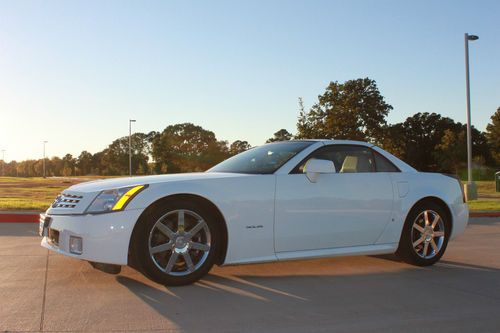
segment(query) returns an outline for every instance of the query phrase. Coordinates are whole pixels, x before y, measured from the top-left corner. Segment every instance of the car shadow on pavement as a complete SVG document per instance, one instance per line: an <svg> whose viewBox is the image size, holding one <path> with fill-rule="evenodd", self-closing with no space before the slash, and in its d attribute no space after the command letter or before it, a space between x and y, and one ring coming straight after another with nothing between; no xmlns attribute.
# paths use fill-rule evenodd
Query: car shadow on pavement
<svg viewBox="0 0 500 333"><path fill-rule="evenodd" d="M125 276L119 276L115 279L161 316L173 322L182 330L189 331L231 330L267 331L270 325L277 331L315 331L322 327L335 327L341 330L362 330L411 329L411 322L429 321L435 323L454 322L464 328L491 329L497 320L493 315L500 307L500 269L445 261L439 266L422 268L401 264L391 271L348 272L350 267L346 259L339 262L332 260L319 263L339 264L343 272L338 274L331 266L328 271L319 270L309 262L304 262L304 266L311 266L311 274L296 274L289 267L277 275L275 270L267 276L257 267L258 275L248 274L249 270L245 270L243 274L229 274L231 270L219 269L193 285L181 287L165 287ZM429 317L429 307L441 315ZM384 258L364 257L368 261L386 260ZM199 313L204 320L192 318L193 313ZM482 322L477 326L470 321L471 317Z"/></svg>

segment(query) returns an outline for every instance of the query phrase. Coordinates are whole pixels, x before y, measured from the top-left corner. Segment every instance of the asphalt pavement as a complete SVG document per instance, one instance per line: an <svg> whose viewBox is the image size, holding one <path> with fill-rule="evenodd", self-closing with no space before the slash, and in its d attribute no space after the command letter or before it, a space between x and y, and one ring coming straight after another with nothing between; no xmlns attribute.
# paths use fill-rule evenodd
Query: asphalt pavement
<svg viewBox="0 0 500 333"><path fill-rule="evenodd" d="M217 267L204 279L192 286L166 288L150 281L132 269L125 267L119 275L110 275L93 269L88 263L52 253L40 247L36 224L16 223L0 223L0 331L97 332L354 332L362 331L379 332L500 332L500 218L473 218L464 234L449 244L446 254L437 265L425 268L414 267L398 261L392 256L363 256L238 266Z"/></svg>

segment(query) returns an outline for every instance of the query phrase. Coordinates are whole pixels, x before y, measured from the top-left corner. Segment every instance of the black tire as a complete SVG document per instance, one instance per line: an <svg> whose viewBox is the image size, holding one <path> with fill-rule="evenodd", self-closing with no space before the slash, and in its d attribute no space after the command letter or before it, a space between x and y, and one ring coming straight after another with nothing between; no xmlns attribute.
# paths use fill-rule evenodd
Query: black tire
<svg viewBox="0 0 500 333"><path fill-rule="evenodd" d="M427 266L432 265L440 260L446 249L451 231L451 221L445 209L440 205L431 201L424 201L413 207L407 217L403 229L396 255L409 264L420 266ZM443 223L436 222L436 231L430 231L428 226L425 225L425 213L428 217L427 220L435 220L436 213ZM439 249L437 252L433 246L434 245ZM440 235L443 234L442 238L434 235ZM424 234L419 230L424 229ZM427 250L424 249L427 243ZM418 226L413 226L415 222Z"/></svg>
<svg viewBox="0 0 500 333"><path fill-rule="evenodd" d="M207 274L214 264L221 242L220 224L204 206L195 202L183 200L165 201L153 210L145 213L139 220L133 237L131 250L135 266L147 277L160 284L171 286L176 286L192 284ZM199 221L200 217L206 225L189 240L187 235ZM154 249L159 245L167 246L166 241L173 243L169 249L155 254L150 253L150 243ZM158 222L166 226L177 235L175 239L170 238L159 228ZM199 240L194 244L209 245L208 251L191 247L192 239ZM179 211L183 211L182 218L186 225L179 232ZM169 266L172 255L176 257L173 266ZM175 230L175 214L177 214L177 230ZM190 259L191 271L189 267L186 252ZM180 238L183 238L179 246L176 241ZM170 272L162 270L170 268ZM164 240L157 240L163 236Z"/></svg>

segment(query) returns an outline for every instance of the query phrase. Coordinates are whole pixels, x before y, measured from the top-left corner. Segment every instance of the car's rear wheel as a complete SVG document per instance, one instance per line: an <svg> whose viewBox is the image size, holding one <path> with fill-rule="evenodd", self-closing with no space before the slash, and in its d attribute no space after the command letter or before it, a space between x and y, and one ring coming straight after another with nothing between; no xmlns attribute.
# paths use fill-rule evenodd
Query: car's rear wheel
<svg viewBox="0 0 500 333"><path fill-rule="evenodd" d="M188 201L175 201L167 203L147 214L139 221L141 225L134 240L137 261L143 273L156 282L167 285L184 285L193 283L208 273L214 263L219 244L219 230L217 222L204 207Z"/></svg>
<svg viewBox="0 0 500 333"><path fill-rule="evenodd" d="M403 230L398 249L396 253L405 261L412 264L420 266L426 266L431 265L438 261L442 256L446 249L451 230L451 223L445 210L439 205L431 201L420 203L413 208L408 215Z"/></svg>

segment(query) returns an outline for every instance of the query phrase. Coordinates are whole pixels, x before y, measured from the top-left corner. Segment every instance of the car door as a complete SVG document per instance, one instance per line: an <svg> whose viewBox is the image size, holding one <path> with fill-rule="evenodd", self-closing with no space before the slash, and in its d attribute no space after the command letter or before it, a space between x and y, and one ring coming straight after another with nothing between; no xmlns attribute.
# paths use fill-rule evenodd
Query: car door
<svg viewBox="0 0 500 333"><path fill-rule="evenodd" d="M354 145L328 145L320 148L307 157L289 174L277 175L275 207L275 252L313 250L374 244L391 217L393 206L393 189L390 175L385 172L376 172L374 153L369 147ZM337 172L320 174L316 182L311 182L304 172L304 167L310 158L331 160L334 164Z"/></svg>

